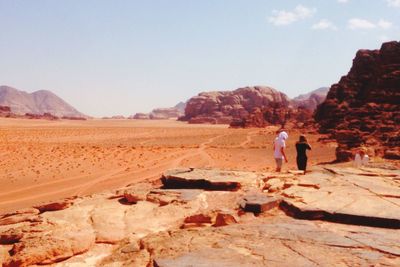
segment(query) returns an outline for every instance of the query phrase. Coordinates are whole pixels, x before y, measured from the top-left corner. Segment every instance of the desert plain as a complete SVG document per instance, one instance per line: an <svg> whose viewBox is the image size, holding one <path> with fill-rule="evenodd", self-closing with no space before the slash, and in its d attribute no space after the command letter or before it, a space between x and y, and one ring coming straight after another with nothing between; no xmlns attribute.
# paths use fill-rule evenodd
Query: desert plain
<svg viewBox="0 0 400 267"><path fill-rule="evenodd" d="M294 145L301 132L290 130L287 145L288 162L280 174L276 173L272 150L276 127L233 129L225 125L195 125L169 120L119 120L55 121L16 119L2 119L0 132L1 148L0 233L0 264L7 267L48 265L56 267L111 266L159 267L222 266L399 266L399 219L399 169L387 162L373 158L371 165L355 169L351 163L330 164L335 158L335 143L321 135L307 134L313 148L309 155L309 172L305 175L296 170Z"/></svg>
<svg viewBox="0 0 400 267"><path fill-rule="evenodd" d="M57 121L19 119L10 119L2 118L0 124L0 213L29 207L42 203L70 197L82 196L120 188L130 184L146 180L158 179L165 170L181 167L212 168L227 170L260 171L258 172L273 171L275 167L272 151L272 145L277 127L272 127L261 129L232 129L225 125L196 125L170 120L104 120L96 119L84 121L61 120ZM321 136L310 134L308 138L313 148L309 155L309 165L332 161L335 157L335 144L317 142ZM298 138L299 132L289 131L287 150L289 161L284 167L283 171L296 169L296 154L294 145Z"/></svg>

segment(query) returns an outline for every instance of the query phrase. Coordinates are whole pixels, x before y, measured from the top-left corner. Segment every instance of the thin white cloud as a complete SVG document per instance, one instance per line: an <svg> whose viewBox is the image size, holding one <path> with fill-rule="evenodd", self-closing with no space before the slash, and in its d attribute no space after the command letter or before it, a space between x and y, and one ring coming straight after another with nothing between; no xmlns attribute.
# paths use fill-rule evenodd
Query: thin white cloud
<svg viewBox="0 0 400 267"><path fill-rule="evenodd" d="M367 30L376 28L376 25L373 23L367 20L358 18L353 18L348 21L348 28L353 29L351 30L356 30L360 29Z"/></svg>
<svg viewBox="0 0 400 267"><path fill-rule="evenodd" d="M400 7L400 0L386 0L386 1L388 5L388 6L395 7Z"/></svg>
<svg viewBox="0 0 400 267"><path fill-rule="evenodd" d="M337 29L337 27L330 21L326 19L323 19L313 25L312 26L311 28L314 30L332 30L336 31Z"/></svg>
<svg viewBox="0 0 400 267"><path fill-rule="evenodd" d="M353 18L348 21L348 28L352 30L369 30L379 28L385 30L386 30L392 27L393 26L392 22L387 21L383 19L381 19L376 23L363 19L357 18Z"/></svg>
<svg viewBox="0 0 400 267"><path fill-rule="evenodd" d="M350 1L348 0L337 0L337 2L342 3L347 3Z"/></svg>
<svg viewBox="0 0 400 267"><path fill-rule="evenodd" d="M282 10L274 10L272 11L273 15L268 18L268 21L274 25L279 26L288 25L300 20L302 20L313 16L316 12L316 8L309 8L301 5L297 5L294 10L290 11Z"/></svg>
<svg viewBox="0 0 400 267"><path fill-rule="evenodd" d="M380 28L385 29L385 30L391 28L393 24L390 22L383 19L382 20L381 18L377 24Z"/></svg>

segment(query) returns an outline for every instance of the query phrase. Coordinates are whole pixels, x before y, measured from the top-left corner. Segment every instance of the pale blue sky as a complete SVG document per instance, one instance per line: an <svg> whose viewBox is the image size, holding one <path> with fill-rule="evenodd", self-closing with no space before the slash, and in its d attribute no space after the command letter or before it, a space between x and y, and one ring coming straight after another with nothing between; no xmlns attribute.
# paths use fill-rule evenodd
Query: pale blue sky
<svg viewBox="0 0 400 267"><path fill-rule="evenodd" d="M128 1L114 0L34 0L0 0L0 85L7 85L30 92L42 89L51 90L81 111L91 116L100 116L120 114L129 115L141 111L147 112L156 107L169 107L202 91L227 90L249 85L268 85L284 92L291 97L336 82L347 73L357 50L361 48L374 49L379 48L383 40L400 40L400 0L325 0L321 1L291 0L286 1L270 0L157 0Z"/></svg>

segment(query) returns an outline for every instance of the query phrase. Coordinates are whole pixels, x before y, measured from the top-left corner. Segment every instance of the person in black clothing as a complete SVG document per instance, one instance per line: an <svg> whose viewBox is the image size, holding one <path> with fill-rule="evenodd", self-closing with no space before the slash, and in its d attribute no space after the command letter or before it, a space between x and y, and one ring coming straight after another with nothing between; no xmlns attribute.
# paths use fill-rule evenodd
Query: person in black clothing
<svg viewBox="0 0 400 267"><path fill-rule="evenodd" d="M304 135L300 135L299 140L296 144L297 158L297 163L298 169L304 171L304 175L306 173L307 161L306 149L307 150L311 150L311 147L306 138Z"/></svg>

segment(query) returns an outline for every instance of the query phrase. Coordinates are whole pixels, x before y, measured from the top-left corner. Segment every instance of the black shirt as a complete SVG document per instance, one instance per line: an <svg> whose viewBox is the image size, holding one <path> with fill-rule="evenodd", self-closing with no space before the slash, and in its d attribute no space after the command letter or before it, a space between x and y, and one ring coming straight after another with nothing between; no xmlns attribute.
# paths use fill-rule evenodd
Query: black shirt
<svg viewBox="0 0 400 267"><path fill-rule="evenodd" d="M297 157L303 158L307 158L306 151L307 150L311 150L311 148L309 144L308 143L298 142L296 143Z"/></svg>

